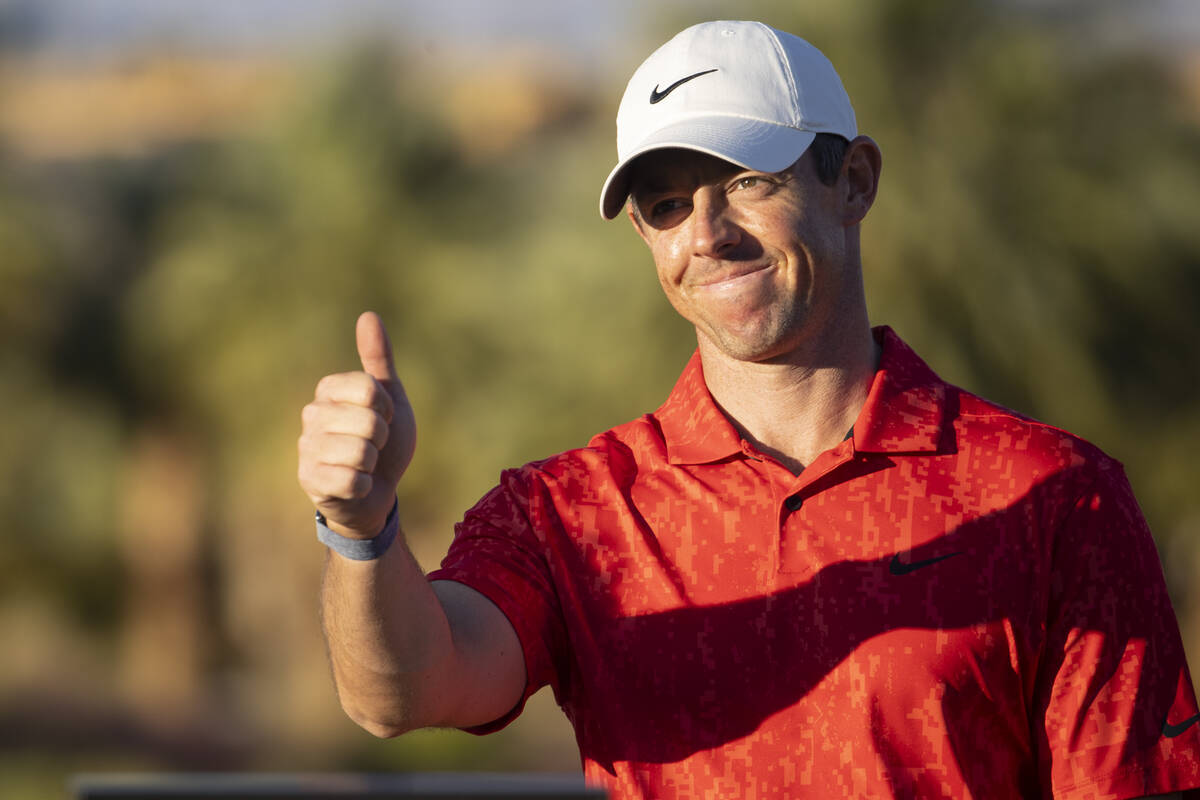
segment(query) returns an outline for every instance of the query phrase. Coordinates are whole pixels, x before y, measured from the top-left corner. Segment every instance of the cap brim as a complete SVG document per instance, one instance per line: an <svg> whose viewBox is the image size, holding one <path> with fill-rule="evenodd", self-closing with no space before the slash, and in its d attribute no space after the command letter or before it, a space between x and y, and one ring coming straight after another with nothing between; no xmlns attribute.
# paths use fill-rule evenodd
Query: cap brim
<svg viewBox="0 0 1200 800"><path fill-rule="evenodd" d="M600 212L605 219L612 219L619 214L629 194L630 166L635 159L651 151L670 148L695 150L733 163L745 168L767 172L776 172L787 168L803 155L815 137L816 133L760 120L726 116L705 116L688 118L654 132L621 159L610 173L602 189L600 200Z"/></svg>

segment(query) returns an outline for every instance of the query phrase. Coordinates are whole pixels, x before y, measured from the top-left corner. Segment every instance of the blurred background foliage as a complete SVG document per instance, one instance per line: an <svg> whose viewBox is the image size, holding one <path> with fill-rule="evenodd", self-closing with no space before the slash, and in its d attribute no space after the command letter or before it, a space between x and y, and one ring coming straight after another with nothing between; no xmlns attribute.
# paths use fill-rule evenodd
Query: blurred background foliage
<svg viewBox="0 0 1200 800"><path fill-rule="evenodd" d="M1091 439L1124 462L1155 532L1193 666L1200 664L1200 471L1191 452L1200 438L1196 343L1200 338L1200 74L1196 52L1097 34L1121 26L1130 4L902 0L802 4L759 0L728 9L661 4L617 65L586 77L549 49L446 69L445 54L385 38L283 59L146 51L118 65L46 65L28 43L27 18L0 12L0 443L0 516L11 523L0 556L0 634L8 644L0 668L0 796L56 793L71 771L118 769L577 769L571 732L544 692L508 731L482 740L452 732L426 732L378 743L343 718L335 703L317 625L316 592L323 553L311 535L311 512L294 479L298 413L320 374L356 368L352 326L359 310L377 309L388 324L421 427L418 456L401 490L406 528L422 564L436 566L456 519L507 467L563 449L660 404L695 342L661 297L648 256L626 224L600 221L595 198L613 159L612 116L625 80L641 56L687 23L728 15L755 17L810 38L838 65L866 131L884 150L883 190L864 228L864 259L873 320L893 326L949 380Z"/></svg>

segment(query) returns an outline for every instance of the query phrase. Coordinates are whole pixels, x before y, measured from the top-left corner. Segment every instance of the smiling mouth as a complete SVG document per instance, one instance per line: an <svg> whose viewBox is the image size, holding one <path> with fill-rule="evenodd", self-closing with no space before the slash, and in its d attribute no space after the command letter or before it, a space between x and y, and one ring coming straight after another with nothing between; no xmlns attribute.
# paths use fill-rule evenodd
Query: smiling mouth
<svg viewBox="0 0 1200 800"><path fill-rule="evenodd" d="M719 290L729 288L735 288L741 284L752 280L766 272L774 269L774 264L768 264L747 268L742 268L729 272L721 272L704 278L693 284L693 289L704 290Z"/></svg>

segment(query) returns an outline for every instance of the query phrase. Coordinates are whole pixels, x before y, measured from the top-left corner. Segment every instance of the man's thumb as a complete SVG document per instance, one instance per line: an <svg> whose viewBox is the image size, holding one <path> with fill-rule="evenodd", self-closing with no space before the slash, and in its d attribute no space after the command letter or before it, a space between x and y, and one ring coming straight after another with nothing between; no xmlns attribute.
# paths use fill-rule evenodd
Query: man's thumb
<svg viewBox="0 0 1200 800"><path fill-rule="evenodd" d="M394 363L392 347L382 320L376 313L368 311L359 316L356 326L356 337L357 347L363 369L378 380L399 380Z"/></svg>

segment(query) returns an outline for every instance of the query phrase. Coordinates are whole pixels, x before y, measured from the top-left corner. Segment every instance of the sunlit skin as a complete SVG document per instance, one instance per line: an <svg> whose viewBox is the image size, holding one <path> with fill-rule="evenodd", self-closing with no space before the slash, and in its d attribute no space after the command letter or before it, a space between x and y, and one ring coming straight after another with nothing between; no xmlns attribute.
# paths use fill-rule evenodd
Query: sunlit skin
<svg viewBox="0 0 1200 800"><path fill-rule="evenodd" d="M831 186L821 182L807 152L791 169L776 173L753 171L695 151L672 149L649 153L633 166L630 219L652 253L660 283L673 307L695 327L709 391L746 438L796 471L845 434L865 399L877 355L870 331L862 282L858 226L872 204L878 184L881 160L877 146L868 137L858 137L849 145L841 171Z"/></svg>
<svg viewBox="0 0 1200 800"><path fill-rule="evenodd" d="M833 189L820 184L806 158L789 171L774 173L753 172L697 151L667 150L644 157L636 166L631 216L654 257L660 283L673 306L714 346L735 360L760 361L776 358L796 346L799 333L815 314L827 313L839 287L824 284L844 280L838 275L846 259L841 225L837 224ZM832 265L833 274L814 276L815 269L827 270Z"/></svg>

